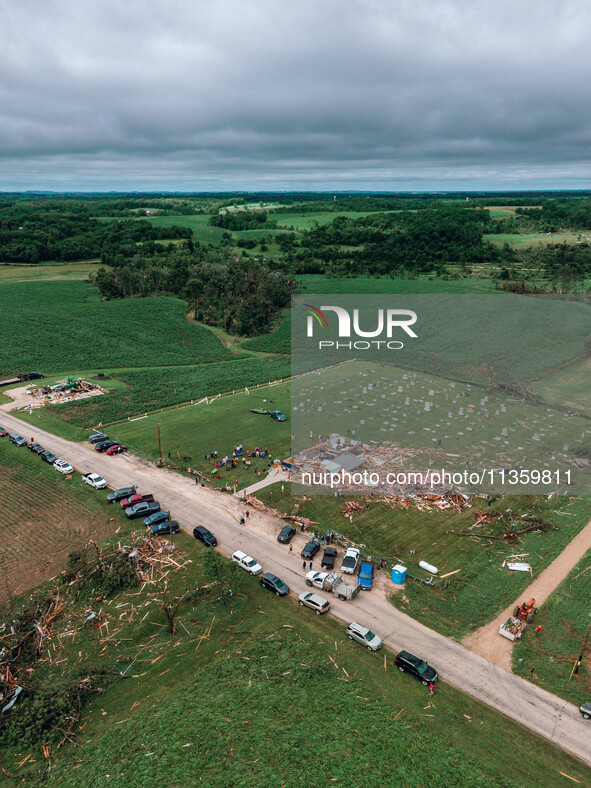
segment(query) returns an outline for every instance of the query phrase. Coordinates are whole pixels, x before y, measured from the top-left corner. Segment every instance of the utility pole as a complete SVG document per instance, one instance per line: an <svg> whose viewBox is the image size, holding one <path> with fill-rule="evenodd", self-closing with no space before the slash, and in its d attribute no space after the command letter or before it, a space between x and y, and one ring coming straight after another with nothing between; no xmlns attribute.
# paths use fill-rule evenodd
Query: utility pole
<svg viewBox="0 0 591 788"><path fill-rule="evenodd" d="M582 662L584 654L591 631L591 620L589 625L583 645L580 654L573 670L574 674L578 674L580 666Z"/></svg>
<svg viewBox="0 0 591 788"><path fill-rule="evenodd" d="M159 458L159 467L163 466L162 465L162 454L161 443L160 430L160 426L158 423L157 428L158 438Z"/></svg>

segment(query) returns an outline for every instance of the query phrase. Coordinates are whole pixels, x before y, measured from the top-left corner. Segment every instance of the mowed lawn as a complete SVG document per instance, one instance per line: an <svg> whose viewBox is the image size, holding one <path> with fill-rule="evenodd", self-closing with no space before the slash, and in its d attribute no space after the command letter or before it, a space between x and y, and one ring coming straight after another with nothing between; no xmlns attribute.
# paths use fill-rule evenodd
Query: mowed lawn
<svg viewBox="0 0 591 788"><path fill-rule="evenodd" d="M75 473L72 479L67 479L26 448L18 448L3 438L0 442L0 489L2 493L2 504L0 508L0 537L2 541L0 556L0 600L4 600L8 593L17 594L37 585L51 577L62 569L68 553L91 538L109 536L124 520L123 514L110 510L106 512L104 502L105 495L84 485L79 474Z"/></svg>
<svg viewBox="0 0 591 788"><path fill-rule="evenodd" d="M516 598L531 581L530 574L509 571L501 566L505 559L516 553L525 553L536 577L561 552L591 517L591 502L586 498L579 499L518 496L498 497L489 509L486 499L474 498L472 507L461 513L451 510L420 511L415 508L387 507L374 498L356 497L352 498L313 494L292 496L287 484L282 495L280 483L256 492L256 497L286 513L294 511L297 503L298 514L319 523L319 531L333 530L361 545L364 554L377 561L385 557L388 567L400 562L416 577L428 579L429 575L418 566L422 560L438 567L440 575L461 570L452 576L429 587L409 578L402 593L395 593L391 601L398 608L443 634L458 640L492 619ZM532 514L550 525L543 533L528 533L515 546L501 540L481 538L486 534L498 537L511 527L511 517L515 518L516 530L532 521L518 517ZM495 519L492 525L474 530L472 536L460 536L452 531L466 533L475 520L475 510L492 514ZM355 500L363 506L369 502L369 509L353 512L352 521L342 513L348 500ZM393 592L400 588L392 585Z"/></svg>
<svg viewBox="0 0 591 788"><path fill-rule="evenodd" d="M289 421L279 422L266 415L251 413L250 409L281 410L289 416L289 384L279 384L269 387L253 388L249 395L243 393L217 399L213 403L188 406L151 415L144 419L114 425L113 433L131 448L154 459L158 457L157 425L160 424L161 442L165 460L170 452L171 461L183 468L195 469L206 475L216 486L234 485L237 477L239 488L262 480L271 459L283 460L290 455L291 434ZM219 460L226 455L231 456L234 446L242 443L245 450L268 448L268 457L257 461L255 457L249 470L240 461L234 470L230 465L219 469L215 469L215 461L205 460L204 455L217 451Z"/></svg>
<svg viewBox="0 0 591 788"><path fill-rule="evenodd" d="M68 280L87 280L90 273L95 273L102 265L99 260L94 261L83 261L67 263L47 263L31 265L16 264L12 265L0 265L0 284L12 282L43 281Z"/></svg>
<svg viewBox="0 0 591 788"><path fill-rule="evenodd" d="M483 239L499 246L503 246L506 243L516 248L531 247L531 246L567 243L569 244L576 243L580 235L584 240L591 236L591 230L579 232L568 231L557 233L541 233L485 234Z"/></svg>
<svg viewBox="0 0 591 788"><path fill-rule="evenodd" d="M0 375L11 375L28 368L48 372L72 369L122 367L140 367L150 365L194 364L230 359L231 355L211 332L185 319L186 304L178 298L158 297L103 301L97 289L84 281L49 281L0 284L2 307L0 314L0 332L5 340L0 345Z"/></svg>
<svg viewBox="0 0 591 788"><path fill-rule="evenodd" d="M536 635L534 625L527 628L521 640L516 643L513 652L513 671L531 680L544 688L578 705L591 699L591 643L587 648L578 674L570 674L583 647L585 637L591 622L591 550L582 559L539 610L535 620L535 626L542 625L542 632ZM530 675L533 667L534 675Z"/></svg>

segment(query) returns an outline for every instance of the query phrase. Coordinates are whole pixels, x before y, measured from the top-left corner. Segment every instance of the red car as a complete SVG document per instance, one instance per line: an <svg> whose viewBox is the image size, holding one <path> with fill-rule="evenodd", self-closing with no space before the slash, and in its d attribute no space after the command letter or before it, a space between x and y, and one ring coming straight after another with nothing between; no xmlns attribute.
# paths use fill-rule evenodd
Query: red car
<svg viewBox="0 0 591 788"><path fill-rule="evenodd" d="M4 437L8 435L9 434L7 430L3 428L0 427L0 437Z"/></svg>
<svg viewBox="0 0 591 788"><path fill-rule="evenodd" d="M145 502L153 502L154 498L153 494L135 494L125 499L120 502L122 508L126 508L131 507L138 503Z"/></svg>
<svg viewBox="0 0 591 788"><path fill-rule="evenodd" d="M106 450L106 454L109 455L114 455L123 452L127 450L126 446L117 444L113 446Z"/></svg>

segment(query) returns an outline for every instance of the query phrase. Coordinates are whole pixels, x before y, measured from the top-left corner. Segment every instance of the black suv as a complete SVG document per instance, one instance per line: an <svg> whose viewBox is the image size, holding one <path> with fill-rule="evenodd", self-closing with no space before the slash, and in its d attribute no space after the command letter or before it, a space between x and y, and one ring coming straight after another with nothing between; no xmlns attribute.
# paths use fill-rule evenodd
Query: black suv
<svg viewBox="0 0 591 788"><path fill-rule="evenodd" d="M39 454L40 458L46 462L53 465L56 461L57 457L51 453L52 452L46 450Z"/></svg>
<svg viewBox="0 0 591 788"><path fill-rule="evenodd" d="M99 443L108 439L108 435L103 433L94 433L89 436L88 441L92 444L94 444Z"/></svg>
<svg viewBox="0 0 591 788"><path fill-rule="evenodd" d="M419 680L425 685L436 682L438 678L437 671L420 658L406 651L402 651L395 657L395 662L399 670L409 673Z"/></svg>
<svg viewBox="0 0 591 788"><path fill-rule="evenodd" d="M46 450L38 443L34 443L29 445L29 449L37 454L41 454L41 453Z"/></svg>
<svg viewBox="0 0 591 788"><path fill-rule="evenodd" d="M313 558L320 549L320 543L313 540L305 545L301 552L301 557L309 560Z"/></svg>
<svg viewBox="0 0 591 788"><path fill-rule="evenodd" d="M193 536L207 546L215 546L218 544L217 539L208 529L203 526L196 526L193 530Z"/></svg>
<svg viewBox="0 0 591 788"><path fill-rule="evenodd" d="M271 573L267 572L261 575L260 580L261 585L274 593L278 596L283 596L289 594L289 587L278 577Z"/></svg>
<svg viewBox="0 0 591 788"><path fill-rule="evenodd" d="M296 530L294 526L286 525L280 532L277 539L280 543L289 543L295 534Z"/></svg>
<svg viewBox="0 0 591 788"><path fill-rule="evenodd" d="M106 440L101 441L95 444L95 450L99 452L104 452L108 449L118 444L118 441Z"/></svg>
<svg viewBox="0 0 591 788"><path fill-rule="evenodd" d="M328 571L334 569L336 559L338 555L336 548L328 546L324 551L322 562L322 568Z"/></svg>
<svg viewBox="0 0 591 788"><path fill-rule="evenodd" d="M179 523L173 520L171 521L166 521L155 525L151 527L150 531L152 535L159 536L157 535L173 534L179 532L180 528Z"/></svg>

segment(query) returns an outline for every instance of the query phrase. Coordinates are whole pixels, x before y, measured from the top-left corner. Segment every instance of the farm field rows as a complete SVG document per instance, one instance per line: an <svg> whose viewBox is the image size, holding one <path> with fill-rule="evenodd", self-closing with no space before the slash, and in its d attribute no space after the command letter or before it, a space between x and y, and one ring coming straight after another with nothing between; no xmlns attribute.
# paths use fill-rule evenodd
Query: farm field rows
<svg viewBox="0 0 591 788"><path fill-rule="evenodd" d="M87 280L90 273L95 273L102 264L98 261L85 261L65 263L24 265L0 265L0 284L15 282L40 281L70 280Z"/></svg>
<svg viewBox="0 0 591 788"><path fill-rule="evenodd" d="M0 529L2 544L0 559L0 599L5 599L8 592L15 595L39 584L54 575L62 566L68 553L88 539L107 536L121 523L121 517L116 516L113 523L105 514L104 497L91 494L78 475L69 480L27 449L15 447L4 437L0 442L0 488L2 492L2 505L0 509ZM110 516L118 513L109 511Z"/></svg>
<svg viewBox="0 0 591 788"><path fill-rule="evenodd" d="M32 282L1 285L3 306L0 316L0 332L10 340L0 346L0 375L12 375L23 366L48 372L70 369L155 365L192 364L225 360L233 357L211 332L185 319L186 304L179 299L167 297L101 301L98 291L85 281Z"/></svg>

